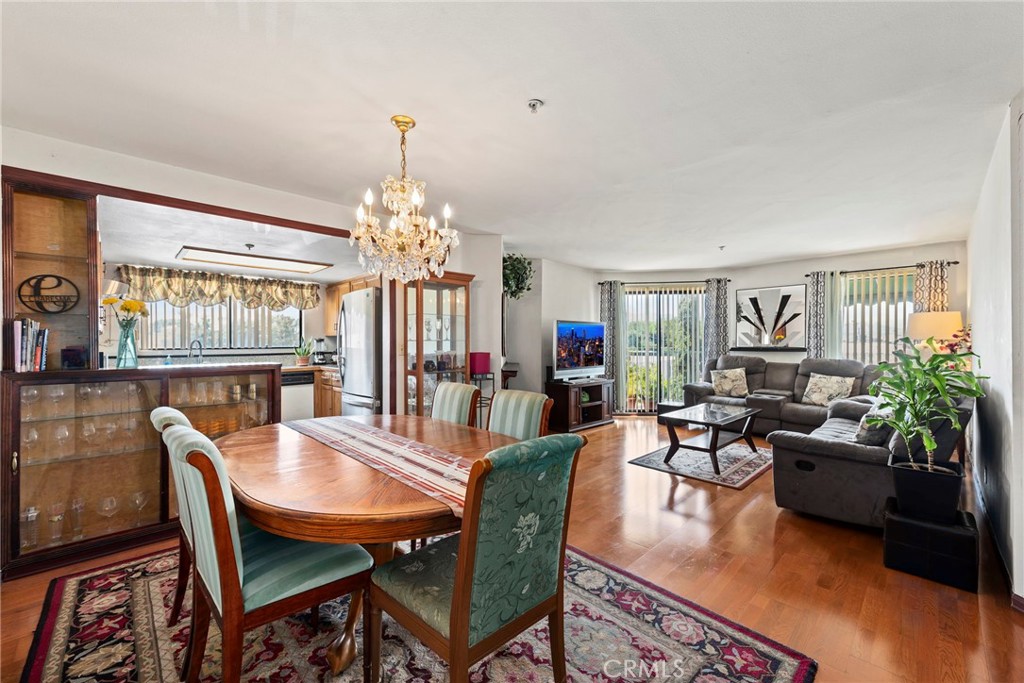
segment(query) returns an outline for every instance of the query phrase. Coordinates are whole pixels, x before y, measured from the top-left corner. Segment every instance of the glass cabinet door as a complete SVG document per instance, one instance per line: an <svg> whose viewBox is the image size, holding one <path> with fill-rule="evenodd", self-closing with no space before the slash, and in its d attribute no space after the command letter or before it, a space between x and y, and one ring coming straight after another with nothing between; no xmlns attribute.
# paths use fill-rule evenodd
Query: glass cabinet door
<svg viewBox="0 0 1024 683"><path fill-rule="evenodd" d="M19 555L160 522L161 450L159 436L149 423L149 412L159 404L161 381L156 379L70 384L23 384L18 391L20 413L19 532Z"/></svg>

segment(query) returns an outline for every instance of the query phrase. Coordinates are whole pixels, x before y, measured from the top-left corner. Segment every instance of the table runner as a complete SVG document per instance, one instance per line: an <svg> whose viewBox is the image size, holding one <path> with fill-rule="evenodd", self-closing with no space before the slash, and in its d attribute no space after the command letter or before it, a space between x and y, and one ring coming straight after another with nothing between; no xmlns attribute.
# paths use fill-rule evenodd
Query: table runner
<svg viewBox="0 0 1024 683"><path fill-rule="evenodd" d="M285 426L314 439L448 505L457 517L462 518L470 468L459 456L381 429L342 417L328 417L284 422Z"/></svg>

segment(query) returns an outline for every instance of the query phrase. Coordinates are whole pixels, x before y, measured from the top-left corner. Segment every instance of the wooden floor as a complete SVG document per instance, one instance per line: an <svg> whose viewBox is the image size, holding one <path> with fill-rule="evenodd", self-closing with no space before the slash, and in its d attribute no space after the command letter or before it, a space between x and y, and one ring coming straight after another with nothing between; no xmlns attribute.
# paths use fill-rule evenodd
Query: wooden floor
<svg viewBox="0 0 1024 683"><path fill-rule="evenodd" d="M775 507L770 472L740 491L685 480L673 490L667 474L625 464L628 460L668 444L663 428L659 429L652 418L624 418L611 425L586 432L590 442L582 454L576 484L569 543L815 658L819 663L818 681L1024 681L1024 615L1009 608L1010 596L986 529L982 529L982 577L980 594L975 595L883 568L881 533L798 515ZM0 589L0 680L18 680L49 581L56 576L120 559L110 557L70 568L4 583ZM126 552L120 557L129 557L172 544L166 543Z"/></svg>

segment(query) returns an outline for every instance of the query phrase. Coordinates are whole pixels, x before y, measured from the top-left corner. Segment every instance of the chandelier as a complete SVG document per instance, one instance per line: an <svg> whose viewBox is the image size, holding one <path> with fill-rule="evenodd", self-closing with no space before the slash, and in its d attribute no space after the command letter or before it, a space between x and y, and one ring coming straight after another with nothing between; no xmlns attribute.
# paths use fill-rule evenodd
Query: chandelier
<svg viewBox="0 0 1024 683"><path fill-rule="evenodd" d="M398 180L389 174L381 184L383 206L391 215L386 228L382 228L381 219L373 215L373 193L369 188L356 212L356 224L349 238L350 245L359 244L359 263L371 274L399 280L404 284L414 280L427 279L431 274L442 276L451 249L459 245L458 232L448 226L452 211L446 203L443 210L444 226L439 228L434 216L424 217L421 213L425 200L425 182L408 177L406 173L406 133L416 125L411 117L396 114L391 120L401 133L401 176Z"/></svg>

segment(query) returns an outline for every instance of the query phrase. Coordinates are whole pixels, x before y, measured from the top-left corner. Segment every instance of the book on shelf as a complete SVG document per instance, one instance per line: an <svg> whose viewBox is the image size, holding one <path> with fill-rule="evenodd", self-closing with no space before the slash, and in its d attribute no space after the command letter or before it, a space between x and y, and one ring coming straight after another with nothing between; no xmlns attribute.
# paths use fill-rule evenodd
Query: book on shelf
<svg viewBox="0 0 1024 683"><path fill-rule="evenodd" d="M46 369L46 355L48 344L49 330L33 319L21 317L13 320L14 371L19 372L40 371Z"/></svg>

